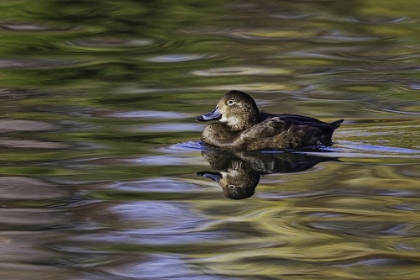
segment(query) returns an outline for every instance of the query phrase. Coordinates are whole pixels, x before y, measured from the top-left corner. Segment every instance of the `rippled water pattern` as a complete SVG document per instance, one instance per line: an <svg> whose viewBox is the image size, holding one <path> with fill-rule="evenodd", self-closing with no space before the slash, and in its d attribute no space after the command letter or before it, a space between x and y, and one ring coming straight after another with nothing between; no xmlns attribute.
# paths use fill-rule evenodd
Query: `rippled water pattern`
<svg viewBox="0 0 420 280"><path fill-rule="evenodd" d="M0 2L0 150L0 279L197 279L202 280L251 279L420 279L420 36L420 2L407 0L291 1L128 1L21 0ZM205 124L195 122L195 117L212 110L223 93L232 89L242 90L251 94L264 111L303 114L329 121L344 118L345 122L335 133L333 147L310 147L294 152L265 151L254 153L230 153L207 148L198 140Z"/></svg>

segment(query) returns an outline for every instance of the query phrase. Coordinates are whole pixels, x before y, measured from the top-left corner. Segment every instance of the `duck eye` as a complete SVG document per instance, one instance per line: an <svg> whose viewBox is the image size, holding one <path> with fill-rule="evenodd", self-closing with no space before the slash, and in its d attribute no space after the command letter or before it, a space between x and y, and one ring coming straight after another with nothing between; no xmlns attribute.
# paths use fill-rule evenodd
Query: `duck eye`
<svg viewBox="0 0 420 280"><path fill-rule="evenodd" d="M233 100L229 100L228 102L227 100L227 104L231 106L232 104L233 106L234 102Z"/></svg>

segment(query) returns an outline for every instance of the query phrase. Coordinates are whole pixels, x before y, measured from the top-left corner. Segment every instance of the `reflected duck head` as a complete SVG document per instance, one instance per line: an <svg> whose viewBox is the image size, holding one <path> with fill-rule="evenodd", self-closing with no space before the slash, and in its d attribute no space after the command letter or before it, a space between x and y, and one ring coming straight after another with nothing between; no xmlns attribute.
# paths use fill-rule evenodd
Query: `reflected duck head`
<svg viewBox="0 0 420 280"><path fill-rule="evenodd" d="M210 179L218 183L222 187L224 196L228 198L237 200L251 197L254 193L260 179L260 174L248 168L247 164L239 161L233 162L231 167L226 170L219 172L211 172L205 171L197 173L197 175Z"/></svg>
<svg viewBox="0 0 420 280"><path fill-rule="evenodd" d="M241 131L247 129L251 127L259 122L259 110L253 98L247 94L240 91L234 90L226 93L221 99L214 110L197 118L198 121L203 121L218 120L224 123L233 131Z"/></svg>

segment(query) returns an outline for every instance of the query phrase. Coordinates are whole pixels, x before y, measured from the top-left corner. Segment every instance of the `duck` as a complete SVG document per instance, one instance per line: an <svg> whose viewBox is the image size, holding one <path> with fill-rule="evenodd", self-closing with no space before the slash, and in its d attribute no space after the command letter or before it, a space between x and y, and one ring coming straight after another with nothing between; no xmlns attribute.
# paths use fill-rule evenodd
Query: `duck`
<svg viewBox="0 0 420 280"><path fill-rule="evenodd" d="M328 146L332 144L332 136L335 130L343 123L344 119L337 120L333 122L329 123L310 117L293 114L273 114L260 111L254 99L246 93L238 90L231 90L224 95L217 104L216 108L208 113L197 117L197 121L205 122L215 120L220 121L207 126L203 131L201 137L201 141L208 145L223 149L237 151L252 151L270 149L297 149L310 146L316 146L321 145Z"/></svg>

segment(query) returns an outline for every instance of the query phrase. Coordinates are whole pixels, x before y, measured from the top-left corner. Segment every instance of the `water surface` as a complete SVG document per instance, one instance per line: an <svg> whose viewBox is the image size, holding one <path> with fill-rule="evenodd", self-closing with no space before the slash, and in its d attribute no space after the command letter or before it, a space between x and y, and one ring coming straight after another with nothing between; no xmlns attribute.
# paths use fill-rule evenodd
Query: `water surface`
<svg viewBox="0 0 420 280"><path fill-rule="evenodd" d="M173 3L158 1L99 1L24 0L0 2L0 115L0 227L0 276L4 279L286 279L418 279L420 252L420 146L419 3L407 0L393 1L354 0L350 1L177 1ZM205 124L195 122L195 116L212 110L223 93L231 89L243 90L251 94L264 111L303 114L329 121L344 118L345 122L335 134L333 146L303 149L295 152L268 151L251 153L224 153L203 147L198 140Z"/></svg>

